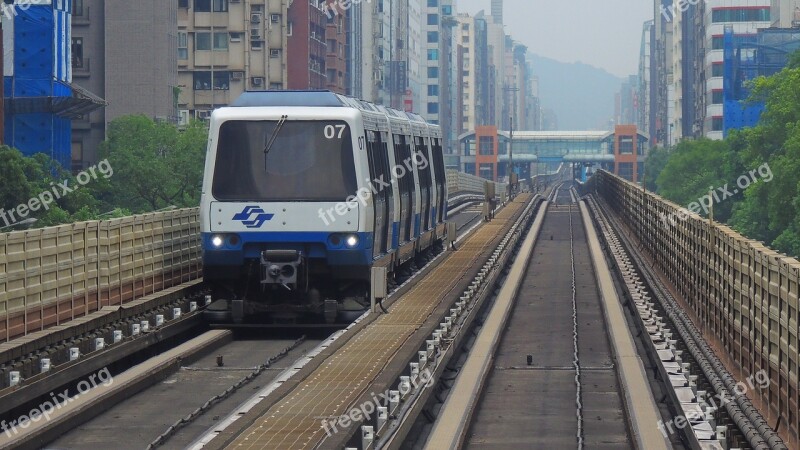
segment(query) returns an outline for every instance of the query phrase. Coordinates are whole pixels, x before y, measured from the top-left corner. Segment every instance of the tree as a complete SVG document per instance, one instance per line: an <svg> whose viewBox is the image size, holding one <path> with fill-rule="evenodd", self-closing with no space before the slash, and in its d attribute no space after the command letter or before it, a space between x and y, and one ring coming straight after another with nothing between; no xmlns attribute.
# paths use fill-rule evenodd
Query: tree
<svg viewBox="0 0 800 450"><path fill-rule="evenodd" d="M794 53L787 68L773 76L757 78L753 83L752 101L765 101L766 107L757 126L742 132L738 138L744 141L740 154L747 169L768 168L771 175L769 182L759 183L748 189L743 202L735 208L731 222L733 227L752 238L761 240L776 249L794 255L800 255L800 53Z"/></svg>
<svg viewBox="0 0 800 450"><path fill-rule="evenodd" d="M657 191L657 179L669 160L670 153L670 149L664 148L654 148L650 150L646 160L645 161L645 174L644 176L647 189L651 191Z"/></svg>
<svg viewBox="0 0 800 450"><path fill-rule="evenodd" d="M741 198L741 194L735 194L733 199L719 189L728 189L732 192L736 189L728 184L732 180L736 180L740 165L737 155L731 151L729 144L724 141L715 141L707 139L681 141L675 148L657 179L658 193L684 207L688 207L694 203L700 203L703 197L713 195L706 203L708 207L713 202L715 220L726 221L730 216L735 198ZM704 208L701 214L706 215L709 208Z"/></svg>
<svg viewBox="0 0 800 450"><path fill-rule="evenodd" d="M193 122L181 132L172 124L154 121L142 115L120 117L110 123L107 141L101 145L101 155L108 160L114 171L114 176L108 180L107 192L103 199L107 204L137 212L147 212L172 206L183 207L194 207L199 205L204 161L207 139L207 129L202 122Z"/></svg>

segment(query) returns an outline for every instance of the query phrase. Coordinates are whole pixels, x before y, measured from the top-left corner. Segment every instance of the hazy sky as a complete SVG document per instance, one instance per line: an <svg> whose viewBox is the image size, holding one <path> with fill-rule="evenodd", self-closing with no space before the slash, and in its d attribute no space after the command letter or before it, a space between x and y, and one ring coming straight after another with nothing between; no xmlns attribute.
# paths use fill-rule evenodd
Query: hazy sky
<svg viewBox="0 0 800 450"><path fill-rule="evenodd" d="M506 33L525 45L534 53L565 62L581 62L602 68L615 75L622 76L637 74L643 22L653 18L653 0L504 0L504 21ZM473 14L483 9L487 15L491 13L491 0L457 0L457 11Z"/></svg>

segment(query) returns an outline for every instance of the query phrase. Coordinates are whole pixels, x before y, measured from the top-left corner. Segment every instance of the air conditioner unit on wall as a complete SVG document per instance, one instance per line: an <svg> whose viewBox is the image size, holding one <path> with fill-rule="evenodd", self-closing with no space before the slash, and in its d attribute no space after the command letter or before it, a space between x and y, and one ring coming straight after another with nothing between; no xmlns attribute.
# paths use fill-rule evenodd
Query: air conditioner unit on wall
<svg viewBox="0 0 800 450"><path fill-rule="evenodd" d="M251 16L251 23L254 24L260 23L262 15L259 13L252 13Z"/></svg>
<svg viewBox="0 0 800 450"><path fill-rule="evenodd" d="M264 82L264 77L252 77L251 81L252 85L256 87L260 87L263 86Z"/></svg>
<svg viewBox="0 0 800 450"><path fill-rule="evenodd" d="M190 115L190 111L188 110L180 110L179 113L179 125L186 125L189 123Z"/></svg>
<svg viewBox="0 0 800 450"><path fill-rule="evenodd" d="M196 118L201 120L205 120L209 119L211 115L211 111L207 110L197 110L196 113Z"/></svg>

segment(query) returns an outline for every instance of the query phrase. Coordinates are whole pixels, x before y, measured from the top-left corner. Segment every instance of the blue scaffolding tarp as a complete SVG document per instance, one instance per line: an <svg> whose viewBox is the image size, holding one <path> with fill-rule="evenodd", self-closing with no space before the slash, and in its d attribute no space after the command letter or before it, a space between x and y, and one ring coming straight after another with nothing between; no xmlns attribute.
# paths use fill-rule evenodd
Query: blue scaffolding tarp
<svg viewBox="0 0 800 450"><path fill-rule="evenodd" d="M723 95L724 133L726 137L730 129L738 129L756 126L764 109L764 103L748 101L751 91L749 82L761 76L771 76L781 71L787 65L789 55L800 47L800 29L780 29L774 28L759 30L756 36L736 36L731 28L726 28L724 36L724 66Z"/></svg>

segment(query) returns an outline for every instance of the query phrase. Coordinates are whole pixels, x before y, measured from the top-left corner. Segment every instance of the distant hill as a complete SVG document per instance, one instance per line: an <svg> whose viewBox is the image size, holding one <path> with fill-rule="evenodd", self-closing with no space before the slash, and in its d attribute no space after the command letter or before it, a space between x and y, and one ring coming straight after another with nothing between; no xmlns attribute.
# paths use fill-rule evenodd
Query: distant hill
<svg viewBox="0 0 800 450"><path fill-rule="evenodd" d="M581 63L566 63L529 53L528 58L533 61L533 72L539 79L541 103L543 107L551 109L556 113L559 130L605 130L609 128L610 121L614 116L615 96L624 80L601 69Z"/></svg>

